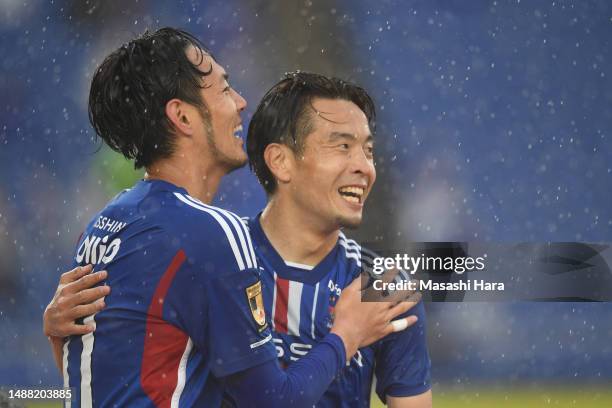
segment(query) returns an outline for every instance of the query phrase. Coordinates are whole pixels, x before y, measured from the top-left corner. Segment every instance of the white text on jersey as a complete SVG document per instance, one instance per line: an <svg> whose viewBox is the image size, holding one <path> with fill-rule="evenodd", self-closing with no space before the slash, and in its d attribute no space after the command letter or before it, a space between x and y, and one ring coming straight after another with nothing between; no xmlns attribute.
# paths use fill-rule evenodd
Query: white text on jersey
<svg viewBox="0 0 612 408"><path fill-rule="evenodd" d="M76 262L80 264L82 263L91 264L98 264L102 263L107 264L111 262L118 253L121 243L120 239L116 238L107 245L108 235L101 238L94 235L87 235L79 247L76 256Z"/></svg>
<svg viewBox="0 0 612 408"><path fill-rule="evenodd" d="M98 229L112 233L118 233L121 229L127 225L127 223L118 221L104 216L99 216L92 228Z"/></svg>

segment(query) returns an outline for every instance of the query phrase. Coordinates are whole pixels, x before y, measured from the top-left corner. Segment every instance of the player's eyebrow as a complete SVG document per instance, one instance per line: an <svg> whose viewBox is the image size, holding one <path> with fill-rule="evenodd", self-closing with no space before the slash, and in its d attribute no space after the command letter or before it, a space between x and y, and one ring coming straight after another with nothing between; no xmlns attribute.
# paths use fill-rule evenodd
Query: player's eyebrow
<svg viewBox="0 0 612 408"><path fill-rule="evenodd" d="M336 142L336 141L345 139L356 140L357 136L351 133L345 132L332 132L331 134L330 132L328 139L330 143ZM365 142L373 142L374 140L373 136L370 132L366 138Z"/></svg>
<svg viewBox="0 0 612 408"><path fill-rule="evenodd" d="M330 133L328 138L330 142L333 142L344 139L349 139L353 140L357 138L354 134L345 132L333 132L331 133Z"/></svg>

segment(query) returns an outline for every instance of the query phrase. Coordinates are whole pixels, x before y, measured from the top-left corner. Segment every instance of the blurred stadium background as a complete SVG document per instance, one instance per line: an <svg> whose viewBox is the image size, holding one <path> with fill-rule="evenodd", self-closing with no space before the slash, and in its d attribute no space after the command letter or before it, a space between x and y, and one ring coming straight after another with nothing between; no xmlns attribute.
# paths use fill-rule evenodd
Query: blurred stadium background
<svg viewBox="0 0 612 408"><path fill-rule="evenodd" d="M129 164L97 142L87 121L86 102L91 74L104 55L144 29L169 25L184 28L205 41L230 74L233 84L249 102L247 121L259 98L285 71L310 70L354 80L367 88L376 99L379 114L377 140L378 181L369 202L364 226L352 235L367 241L382 240L397 248L407 241L612 241L612 4L607 1L376 1L321 0L275 1L176 1L131 0L87 1L0 0L0 239L0 385L28 387L59 386L61 382L41 330L41 316L62 271L66 269L78 235L93 213L118 191L141 176ZM612 406L612 305L604 303L456 303L427 305L436 406ZM264 204L264 194L247 168L227 176L215 203L245 215L255 215Z"/></svg>

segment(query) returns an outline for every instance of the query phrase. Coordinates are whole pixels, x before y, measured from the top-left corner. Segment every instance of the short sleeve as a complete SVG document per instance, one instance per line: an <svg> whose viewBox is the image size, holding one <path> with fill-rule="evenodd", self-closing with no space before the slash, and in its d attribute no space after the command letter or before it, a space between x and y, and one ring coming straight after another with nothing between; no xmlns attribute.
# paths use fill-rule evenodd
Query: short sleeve
<svg viewBox="0 0 612 408"><path fill-rule="evenodd" d="M248 232L238 217L226 211L204 206L210 213L200 215L191 225L175 226L175 230L181 227L180 233L173 233L172 246L183 248L187 257L182 270L178 272L168 300L170 304L163 315L185 331L209 362L213 375L223 377L277 358L263 301L259 267L256 260Z"/></svg>
<svg viewBox="0 0 612 408"><path fill-rule="evenodd" d="M207 287L208 307L208 320L207 341L209 345L213 373L218 377L226 376L276 358L276 352L272 343L272 336L264 308L261 283L256 270L246 270L224 277L214 278Z"/></svg>
<svg viewBox="0 0 612 408"><path fill-rule="evenodd" d="M415 396L423 393L431 388L431 364L427 348L426 337L426 323L423 302L419 302L415 307L404 315L417 315L418 319L417 323L404 331L392 334L388 336L376 344L376 374L377 380L376 391L381 401L386 401L386 396L400 397Z"/></svg>

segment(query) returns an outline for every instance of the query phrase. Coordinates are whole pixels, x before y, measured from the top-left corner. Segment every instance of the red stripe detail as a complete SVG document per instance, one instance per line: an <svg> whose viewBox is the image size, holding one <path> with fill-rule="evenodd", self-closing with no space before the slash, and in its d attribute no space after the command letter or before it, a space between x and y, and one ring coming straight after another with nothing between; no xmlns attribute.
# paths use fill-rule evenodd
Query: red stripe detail
<svg viewBox="0 0 612 408"><path fill-rule="evenodd" d="M289 281L285 279L279 278L277 276L276 283L276 299L274 315L274 328L276 332L283 333L287 334L287 317L288 301Z"/></svg>
<svg viewBox="0 0 612 408"><path fill-rule="evenodd" d="M170 407L171 399L178 381L178 368L188 340L188 336L178 328L163 320L163 303L169 288L178 270L187 257L181 248L177 253L164 273L157 286L149 306L147 319L140 379L141 385L146 394L157 407Z"/></svg>

